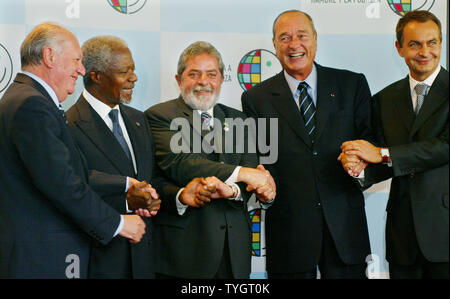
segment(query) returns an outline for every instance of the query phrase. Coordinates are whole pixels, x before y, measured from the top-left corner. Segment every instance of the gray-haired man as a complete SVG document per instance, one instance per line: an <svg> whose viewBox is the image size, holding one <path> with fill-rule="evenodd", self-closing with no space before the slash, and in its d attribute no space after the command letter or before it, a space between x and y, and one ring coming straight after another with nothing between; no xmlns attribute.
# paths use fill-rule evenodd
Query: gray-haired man
<svg viewBox="0 0 450 299"><path fill-rule="evenodd" d="M225 144L218 146L215 141L226 140L226 136L215 140L213 150L208 152L207 147L201 146L197 152L195 140L207 140L210 135L226 135L234 131L234 127L227 127L226 119L246 119L245 115L241 112L217 102L223 80L223 64L220 54L211 44L204 42L196 42L185 49L179 60L176 78L181 91L179 98L154 106L146 111L155 141L157 162L165 175L181 186L195 176L203 176L216 184L218 190L209 204L199 208L177 199L162 208L156 220L156 252L158 259L156 268L161 277L200 278L249 278L251 257L251 235L246 203L251 194L246 191L245 183L249 185L248 190L255 190L260 201L267 202L275 197L275 187L271 175L263 169L255 169L258 161L255 153L246 152L240 153L235 150L241 141L248 149L248 133L246 129L242 141L235 139L231 147L231 152L225 152ZM182 135L181 141L189 145L180 152L175 149L173 140ZM172 120L187 124L187 131L171 130ZM202 117L204 130L194 123Z"/></svg>

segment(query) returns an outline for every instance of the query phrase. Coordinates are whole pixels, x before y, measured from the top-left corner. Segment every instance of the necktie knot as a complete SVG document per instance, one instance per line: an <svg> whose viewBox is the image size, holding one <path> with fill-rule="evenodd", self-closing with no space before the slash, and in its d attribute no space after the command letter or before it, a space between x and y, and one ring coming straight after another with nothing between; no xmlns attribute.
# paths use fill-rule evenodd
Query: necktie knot
<svg viewBox="0 0 450 299"><path fill-rule="evenodd" d="M111 109L111 110L108 115L109 115L109 116L111 119L113 123L117 123L118 121L118 110L116 109Z"/></svg>
<svg viewBox="0 0 450 299"><path fill-rule="evenodd" d="M298 90L301 92L304 90L308 91L307 90L307 89L309 86L306 82L302 81L304 82L300 82L298 86Z"/></svg>
<svg viewBox="0 0 450 299"><path fill-rule="evenodd" d="M415 89L415 90L417 94L417 95L421 95L424 96L428 93L429 87L428 85L421 83L419 84L417 84L414 89Z"/></svg>

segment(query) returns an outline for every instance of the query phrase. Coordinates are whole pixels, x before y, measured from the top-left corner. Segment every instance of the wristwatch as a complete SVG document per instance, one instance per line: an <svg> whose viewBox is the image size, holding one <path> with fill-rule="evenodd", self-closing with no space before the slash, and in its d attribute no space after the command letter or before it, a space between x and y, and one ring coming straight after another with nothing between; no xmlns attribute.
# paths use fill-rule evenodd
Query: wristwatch
<svg viewBox="0 0 450 299"><path fill-rule="evenodd" d="M387 148L382 148L381 147L380 152L382 158L382 162L383 164L387 164L388 166L392 166L392 162L390 156L389 149Z"/></svg>

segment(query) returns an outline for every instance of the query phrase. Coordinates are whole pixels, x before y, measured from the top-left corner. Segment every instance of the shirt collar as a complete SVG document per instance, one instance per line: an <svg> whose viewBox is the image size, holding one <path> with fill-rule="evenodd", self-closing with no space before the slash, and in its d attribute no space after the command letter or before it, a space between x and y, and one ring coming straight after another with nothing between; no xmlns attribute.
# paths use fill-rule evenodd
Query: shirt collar
<svg viewBox="0 0 450 299"><path fill-rule="evenodd" d="M84 88L83 95L87 101L95 111L99 114L102 119L109 117L108 115L111 110L111 109L115 109L119 110L119 115L120 113L120 106L118 105L112 108L101 101L97 99L92 95L85 89Z"/></svg>
<svg viewBox="0 0 450 299"><path fill-rule="evenodd" d="M413 92L415 87L417 84L422 83L427 85L431 87L434 81L438 75L441 69L441 67L442 66L438 65L434 72L423 81L419 81L415 80L409 73L409 80L411 92Z"/></svg>
<svg viewBox="0 0 450 299"><path fill-rule="evenodd" d="M298 80L290 75L284 70L284 74L287 82L292 93L295 98L298 88L300 82L306 82L313 91L313 94L316 89L317 83L317 70L315 64L313 64L313 67L311 72L305 80L301 81Z"/></svg>
<svg viewBox="0 0 450 299"><path fill-rule="evenodd" d="M36 75L32 73L26 71L22 71L22 73L30 77L39 83L47 92L50 96L53 101L59 109L60 103L56 94L54 90L42 79Z"/></svg>

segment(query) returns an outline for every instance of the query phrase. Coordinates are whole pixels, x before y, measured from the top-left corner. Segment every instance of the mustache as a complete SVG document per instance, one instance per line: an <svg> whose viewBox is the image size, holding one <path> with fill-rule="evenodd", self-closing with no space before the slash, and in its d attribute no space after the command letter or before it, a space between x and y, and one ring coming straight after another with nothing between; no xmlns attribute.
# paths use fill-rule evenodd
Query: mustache
<svg viewBox="0 0 450 299"><path fill-rule="evenodd" d="M214 92L214 89L210 87L196 87L191 91L196 92L200 92L204 91L209 92Z"/></svg>

